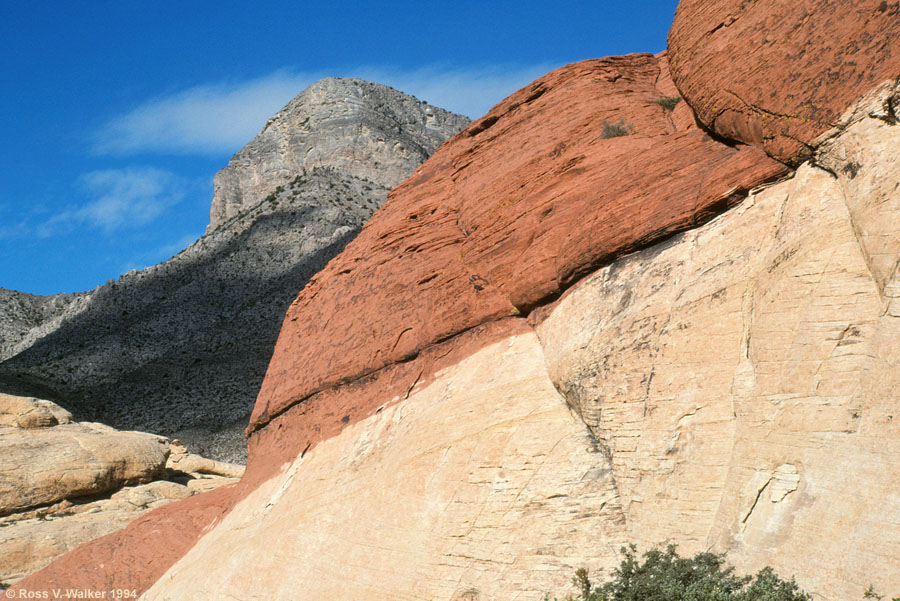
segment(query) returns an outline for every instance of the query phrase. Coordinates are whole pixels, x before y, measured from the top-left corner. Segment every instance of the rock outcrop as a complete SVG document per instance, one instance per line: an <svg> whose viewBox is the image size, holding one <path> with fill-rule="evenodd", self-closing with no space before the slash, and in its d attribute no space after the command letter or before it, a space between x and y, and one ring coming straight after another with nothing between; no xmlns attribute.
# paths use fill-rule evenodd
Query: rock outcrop
<svg viewBox="0 0 900 601"><path fill-rule="evenodd" d="M675 84L701 121L720 136L763 147L772 157L794 164L810 157L818 144L817 138L837 124L843 111L881 82L900 76L900 50L896 42L900 34L900 3L881 0L865 0L849 3L839 0L803 0L788 3L772 0L748 2L741 0L680 0L669 35L668 52ZM900 106L876 107L876 113L894 123L900 118Z"/></svg>
<svg viewBox="0 0 900 601"><path fill-rule="evenodd" d="M555 71L509 97L439 150L428 163L392 192L388 201L348 248L310 281L289 310L252 417L251 430L258 429L285 409L321 390L416 356L423 348L484 322L525 312L558 296L571 282L598 265L703 221L741 198L751 187L784 175L786 169L753 147L733 148L717 142L691 123L677 124L666 109L655 102L668 95L656 82L668 79L656 57L648 54L581 62ZM632 133L609 138L607 128L621 121ZM327 338L329 345L309 344Z"/></svg>
<svg viewBox="0 0 900 601"><path fill-rule="evenodd" d="M69 302L25 295L28 307L42 308L41 319L20 319L0 364L0 390L51 397L73 411L79 419L105 422L115 427L151 431L183 440L206 456L242 462L247 457L243 433L285 311L299 289L351 240L387 196L388 186L407 174L445 139L469 122L466 118L441 110L387 87L351 79L327 79L312 86L290 103L219 175L212 214L224 213L209 233L169 261L122 277Z"/></svg>
<svg viewBox="0 0 900 601"><path fill-rule="evenodd" d="M233 157L228 166L215 176L209 230L215 229L228 220L260 203L279 186L286 186L299 174L322 168L332 169L367 183L381 192L375 196L379 206L389 190L401 182L446 140L468 124L468 119L433 106L384 86L356 79L326 78L310 86L270 119L260 134Z"/></svg>
<svg viewBox="0 0 900 601"><path fill-rule="evenodd" d="M0 582L13 582L43 567L66 552L124 527L151 509L235 482L243 473L243 466L217 462L189 452L182 444L155 435L139 432L121 432L98 423L74 423L67 411L47 400L0 395L0 563Z"/></svg>
<svg viewBox="0 0 900 601"><path fill-rule="evenodd" d="M306 285L289 309L248 427L249 461L240 484L165 507L69 555L19 584L22 591L68 586L137 588L148 601L234 596L243 599L399 598L464 599L540 598L546 591L564 591L575 567L610 568L622 543L676 542L683 552L722 551L744 572L769 564L822 599L859 598L869 584L882 591L900 590L900 492L900 431L897 427L900 263L900 125L884 113L900 102L896 72L855 91L811 134L803 156L762 138L743 143L693 121L691 97L678 104L665 56L641 55L585 61L558 69L509 97L440 149L399 187L347 247ZM767 54L747 52L729 84L739 88L765 65ZM892 43L891 28L871 30L863 21L852 33L874 32L873 48ZM779 26L803 32L802 13L780 13ZM799 78L780 93L803 96ZM772 41L791 50L790 35Z"/></svg>

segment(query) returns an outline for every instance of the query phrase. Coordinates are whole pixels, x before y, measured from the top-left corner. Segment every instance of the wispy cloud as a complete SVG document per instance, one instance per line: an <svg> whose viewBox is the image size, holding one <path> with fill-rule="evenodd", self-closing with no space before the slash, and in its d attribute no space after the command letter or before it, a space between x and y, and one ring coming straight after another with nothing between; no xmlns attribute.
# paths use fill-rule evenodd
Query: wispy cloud
<svg viewBox="0 0 900 601"><path fill-rule="evenodd" d="M214 155L237 150L258 132L268 117L275 113L312 80L308 76L280 71L261 78L234 84L223 83L197 86L173 94L151 99L123 115L112 118L96 135L94 150L102 154L129 154L139 152Z"/></svg>
<svg viewBox="0 0 900 601"><path fill-rule="evenodd" d="M388 85L432 104L467 116L474 119L483 115L494 105L513 92L560 65L547 63L526 66L504 65L469 67L430 66L408 71L389 68L369 67L358 69L352 76Z"/></svg>
<svg viewBox="0 0 900 601"><path fill-rule="evenodd" d="M148 167L131 167L123 169L97 170L79 177L78 186L86 195L87 201L80 206L66 209L35 227L36 236L46 238L82 225L101 229L107 233L127 227L138 227L154 221L183 199L186 193L187 184L179 177L166 170Z"/></svg>
<svg viewBox="0 0 900 601"><path fill-rule="evenodd" d="M126 113L110 120L96 134L93 147L96 153L122 155L145 153L204 155L226 155L237 151L260 131L267 119L279 110L308 85L327 75L356 77L385 84L443 108L477 118L506 96L557 65L540 64L527 66L490 66L468 67L432 66L411 70L373 66L333 72L302 72L280 70L259 78L241 82L205 84L149 100Z"/></svg>

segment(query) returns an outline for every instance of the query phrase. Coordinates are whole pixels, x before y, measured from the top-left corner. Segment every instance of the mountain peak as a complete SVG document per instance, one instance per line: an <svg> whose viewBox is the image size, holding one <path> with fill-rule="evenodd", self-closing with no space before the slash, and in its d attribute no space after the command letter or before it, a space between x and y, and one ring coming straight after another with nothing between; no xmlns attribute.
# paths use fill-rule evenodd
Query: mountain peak
<svg viewBox="0 0 900 601"><path fill-rule="evenodd" d="M469 119L431 105L387 86L353 78L330 77L318 81L305 89L268 121L262 131L232 158L228 165L215 176L209 231L257 204L301 172L325 167L368 181L386 192L402 181L444 141L467 125Z"/></svg>

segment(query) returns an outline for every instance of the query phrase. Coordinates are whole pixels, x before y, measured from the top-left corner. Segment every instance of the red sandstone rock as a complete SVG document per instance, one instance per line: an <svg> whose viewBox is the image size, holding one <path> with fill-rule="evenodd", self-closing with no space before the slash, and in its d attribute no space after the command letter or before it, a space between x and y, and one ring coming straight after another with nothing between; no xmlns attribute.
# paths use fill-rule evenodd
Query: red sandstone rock
<svg viewBox="0 0 900 601"><path fill-rule="evenodd" d="M713 140L681 115L676 119L656 102L673 91L657 57L640 54L580 62L558 69L512 95L436 152L411 178L392 192L388 201L347 248L305 287L289 311L251 420L251 431L260 427L293 404L327 388L415 356L429 345L486 321L523 313L558 295L576 279L604 262L698 223L727 207L749 188L782 175L786 170L753 147L730 147ZM628 129L629 136L604 137L613 124Z"/></svg>
<svg viewBox="0 0 900 601"><path fill-rule="evenodd" d="M771 157L794 164L809 154L808 145L836 123L843 110L880 82L900 76L900 3L881 0L800 0L788 3L782 0L680 0L668 40L668 56L674 81L700 120L721 136L762 146Z"/></svg>
<svg viewBox="0 0 900 601"><path fill-rule="evenodd" d="M684 106L671 113L653 101L675 93L662 57L643 54L581 62L554 71L501 102L491 112L438 151L413 177L399 187L353 243L303 290L288 312L250 427L250 461L242 483L154 510L125 529L74 551L17 586L26 590L72 587L97 590L113 587L145 590L192 546L201 532L259 484L309 447L398 400L440 368L499 336L527 327L524 319L508 319L554 299L577 278L599 264L705 220L738 199L749 188L784 174L786 169L755 148L722 145L697 128ZM631 135L606 138L603 130L621 123Z"/></svg>
<svg viewBox="0 0 900 601"><path fill-rule="evenodd" d="M142 592L155 582L182 556L194 545L202 532L220 516L225 514L241 496L241 484L221 488L161 507L136 520L123 529L86 544L62 556L44 569L21 580L9 590L33 593L40 591L50 592L54 589L71 589L96 592L110 591L115 589Z"/></svg>

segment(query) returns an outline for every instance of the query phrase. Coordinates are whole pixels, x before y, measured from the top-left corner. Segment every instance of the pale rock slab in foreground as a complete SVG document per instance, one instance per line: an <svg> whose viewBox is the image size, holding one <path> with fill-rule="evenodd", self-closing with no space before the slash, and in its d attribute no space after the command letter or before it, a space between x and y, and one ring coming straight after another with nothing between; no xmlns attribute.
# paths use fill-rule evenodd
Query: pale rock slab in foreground
<svg viewBox="0 0 900 601"><path fill-rule="evenodd" d="M239 599L538 599L547 591L568 590L573 570L601 559L608 568L624 540L622 516L606 462L583 423L571 413L548 379L536 336L528 334L512 337L485 348L438 374L433 383L315 447L243 500L143 597L148 600L215 598L224 590Z"/></svg>

